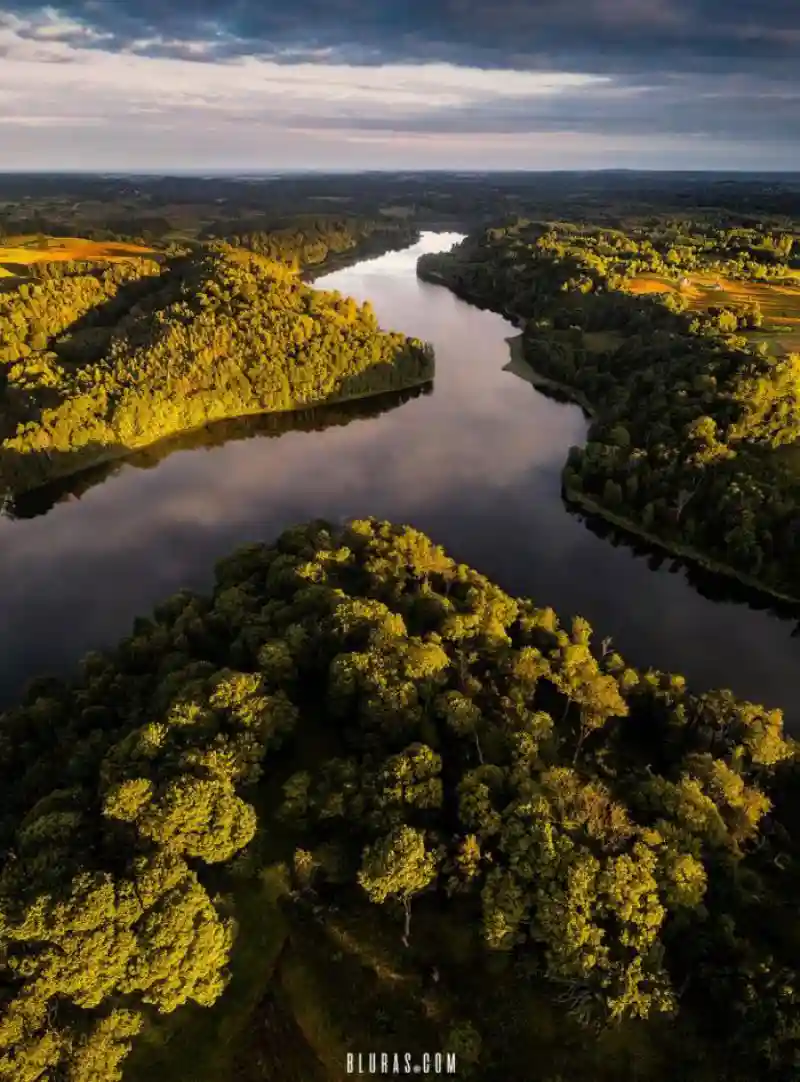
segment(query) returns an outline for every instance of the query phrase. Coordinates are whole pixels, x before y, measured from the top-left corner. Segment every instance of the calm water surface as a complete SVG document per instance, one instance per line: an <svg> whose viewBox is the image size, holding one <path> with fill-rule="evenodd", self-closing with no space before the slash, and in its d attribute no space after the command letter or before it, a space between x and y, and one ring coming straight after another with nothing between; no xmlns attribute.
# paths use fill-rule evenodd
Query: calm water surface
<svg viewBox="0 0 800 1082"><path fill-rule="evenodd" d="M251 423L246 437L200 446L150 458L147 469L126 463L113 475L80 483L81 498L69 497L30 519L0 519L0 596L5 614L0 633L0 695L8 700L28 677L44 672L67 673L84 651L113 643L129 631L132 619L181 587L208 589L214 562L241 543L271 539L286 526L309 518L376 515L415 525L512 592L555 607L564 618L580 612L633 663L683 672L696 687L726 686L745 697L784 708L788 717L800 727L800 704L793 706L800 641L790 636L797 623L730 598L717 585L717 600L702 595L680 570L600 536L563 507L559 475L569 446L583 441L587 425L579 408L550 400L508 369L510 324L497 315L468 306L443 288L416 280L414 263L421 252L449 249L459 238L452 234L426 234L417 246L328 275L316 284L371 301L383 325L433 342L437 365L434 393L411 399L375 417L336 415L336 424L317 431L299 430L296 422Z"/></svg>

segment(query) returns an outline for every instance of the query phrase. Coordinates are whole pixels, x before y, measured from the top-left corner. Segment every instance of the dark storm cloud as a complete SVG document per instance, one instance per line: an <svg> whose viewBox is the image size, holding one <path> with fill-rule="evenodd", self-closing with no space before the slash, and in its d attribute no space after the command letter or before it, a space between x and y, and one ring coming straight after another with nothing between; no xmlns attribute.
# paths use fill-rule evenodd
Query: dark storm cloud
<svg viewBox="0 0 800 1082"><path fill-rule="evenodd" d="M469 0L88 0L62 0L46 5L30 0L0 0L0 123L6 157L16 167L74 160L101 165L214 161L312 166L388 167L408 164L471 167L492 163L525 167L616 165L797 168L800 163L800 0Z"/></svg>
<svg viewBox="0 0 800 1082"><path fill-rule="evenodd" d="M800 55L800 7L795 0L628 0L388 0L382 4L369 0L210 0L67 0L49 7L97 33L96 45L106 48L133 48L145 54L187 56L184 41L205 41L218 58L257 54L297 60L316 56L316 50L331 50L326 58L362 63L440 61L479 67L577 70L627 74L644 71L723 71L771 74L775 78L793 78ZM0 9L34 20L46 8L29 0L0 1Z"/></svg>

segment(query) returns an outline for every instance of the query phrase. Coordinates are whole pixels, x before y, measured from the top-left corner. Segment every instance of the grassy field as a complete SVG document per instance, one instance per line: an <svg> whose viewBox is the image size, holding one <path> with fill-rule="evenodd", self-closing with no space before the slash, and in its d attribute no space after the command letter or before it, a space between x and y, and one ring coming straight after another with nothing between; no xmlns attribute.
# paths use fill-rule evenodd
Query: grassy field
<svg viewBox="0 0 800 1082"><path fill-rule="evenodd" d="M38 238L15 237L8 239L11 243L0 245L0 275L8 275L9 271L4 271L3 264L26 265L42 262L107 260L118 261L153 254L152 249L122 242L100 242L74 237L59 237L49 238L43 241Z"/></svg>
<svg viewBox="0 0 800 1082"><path fill-rule="evenodd" d="M764 317L764 325L761 330L747 333L747 337L755 342L763 341L778 353L800 351L800 275L796 286L758 282L741 281L723 278L711 273L695 273L687 276L688 284L682 285L675 281L655 274L641 275L626 284L626 290L637 295L678 292L688 299L690 308L699 311L715 305L736 308L758 303ZM721 288L714 288L717 282Z"/></svg>

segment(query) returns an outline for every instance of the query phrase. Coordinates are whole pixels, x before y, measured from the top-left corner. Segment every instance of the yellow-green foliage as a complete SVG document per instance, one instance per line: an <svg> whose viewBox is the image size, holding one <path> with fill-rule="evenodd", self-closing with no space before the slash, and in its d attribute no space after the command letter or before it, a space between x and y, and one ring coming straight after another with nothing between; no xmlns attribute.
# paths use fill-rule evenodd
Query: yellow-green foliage
<svg viewBox="0 0 800 1082"><path fill-rule="evenodd" d="M11 390L32 395L37 408L0 447L0 478L10 488L18 491L214 420L265 411L287 411L405 388L433 378L433 354L422 342L380 330L370 306L336 294L312 291L289 269L252 254L217 251L165 273L161 294L123 320L99 362L79 364L44 351L31 354L27 346L18 352L25 355L7 371ZM48 334L58 333L69 320L51 321ZM43 311L45 298L35 293L36 313ZM96 299L96 290L82 305L84 312ZM26 318L16 307L11 315L18 320ZM52 405L42 394L43 390L56 397Z"/></svg>
<svg viewBox="0 0 800 1082"><path fill-rule="evenodd" d="M161 266L152 260L140 259L118 264L108 267L99 267L92 273L82 273L56 280L47 279L23 283L14 291L0 294L0 362L10 367L16 361L27 358L31 353L46 349L48 342L60 335L94 308L112 300L124 283L161 273Z"/></svg>

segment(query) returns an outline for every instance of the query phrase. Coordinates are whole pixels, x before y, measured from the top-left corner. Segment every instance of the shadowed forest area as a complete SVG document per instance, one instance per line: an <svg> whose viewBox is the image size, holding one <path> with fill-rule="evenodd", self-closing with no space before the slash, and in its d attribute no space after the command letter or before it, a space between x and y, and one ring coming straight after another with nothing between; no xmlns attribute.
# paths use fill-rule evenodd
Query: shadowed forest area
<svg viewBox="0 0 800 1082"><path fill-rule="evenodd" d="M87 656L75 681L40 680L2 720L3 845L16 854L0 875L5 944L0 1069L9 1075L114 1079L138 1033L125 1078L174 1078L190 1064L194 1079L293 1077L314 1061L309 1077L341 1078L345 1052L377 1044L388 1052L440 1048L458 1055L459 1076L527 1080L534 1055L542 1078L651 1079L790 1078L796 1054L797 938L797 750L782 732L781 715L722 693L695 695L680 676L632 668L578 616L564 627L553 611L510 596L412 529L369 520L336 528L320 522L285 532L273 546L251 545L219 564L212 596L181 594L166 601L112 652ZM272 1025L288 1044L263 1046L260 1025Z"/></svg>

